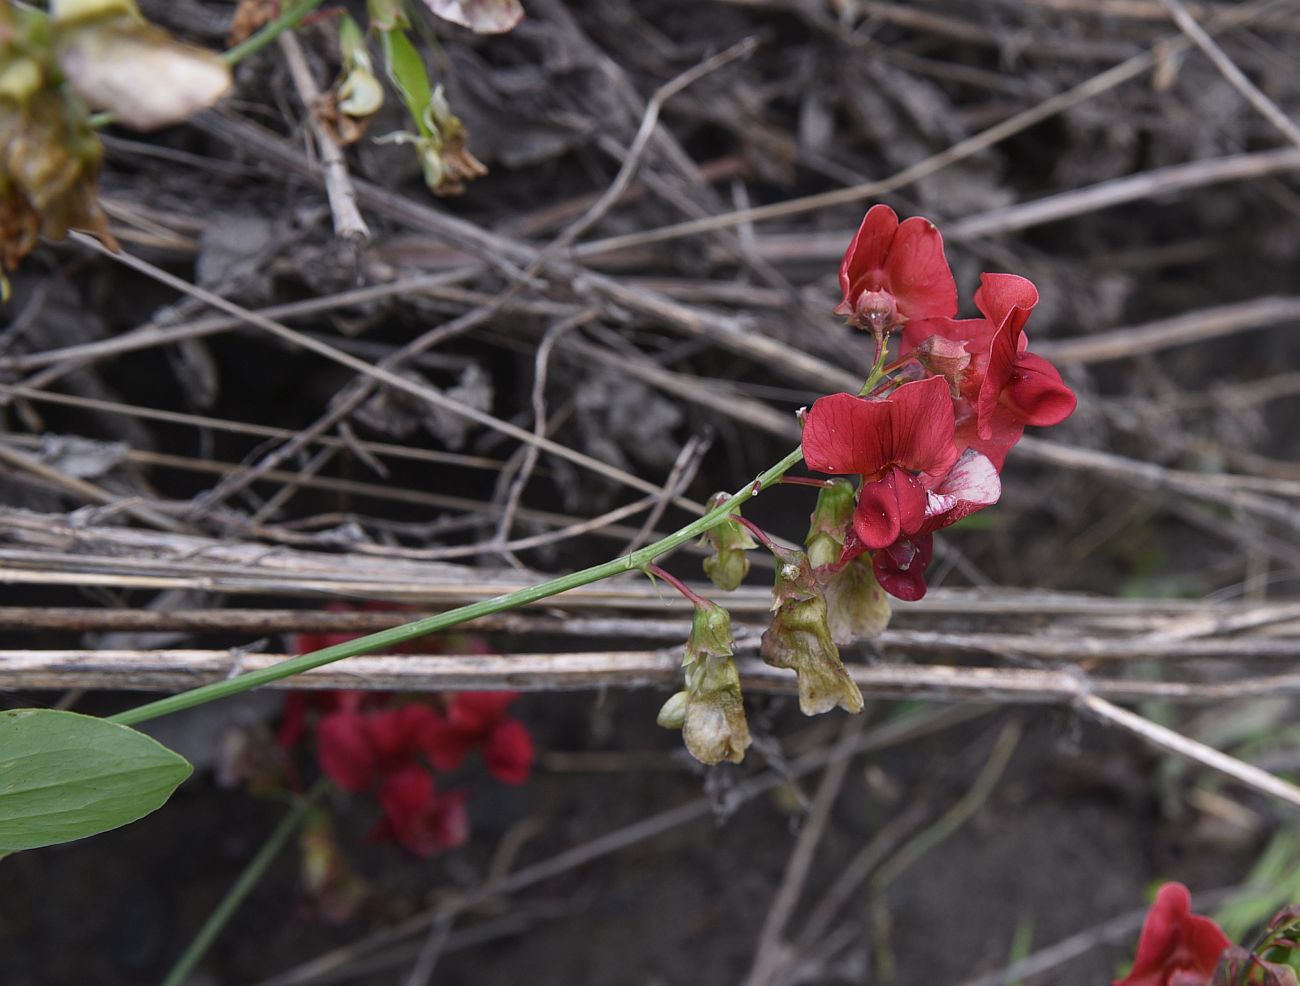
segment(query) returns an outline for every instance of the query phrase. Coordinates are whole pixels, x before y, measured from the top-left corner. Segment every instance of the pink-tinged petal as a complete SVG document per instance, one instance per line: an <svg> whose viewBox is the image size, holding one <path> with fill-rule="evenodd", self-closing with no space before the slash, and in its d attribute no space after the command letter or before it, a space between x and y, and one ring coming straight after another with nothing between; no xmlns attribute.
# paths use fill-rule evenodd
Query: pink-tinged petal
<svg viewBox="0 0 1300 986"><path fill-rule="evenodd" d="M1038 291L1031 281L1018 275L995 273L983 273L981 283L974 296L976 306L995 329L1008 328L1018 351L1018 339L1028 318L1039 299Z"/></svg>
<svg viewBox="0 0 1300 986"><path fill-rule="evenodd" d="M905 601L917 601L926 594L927 586L924 576L933 554L933 537L925 533L914 539L902 538L890 545L873 553L872 565L878 584L889 594Z"/></svg>
<svg viewBox="0 0 1300 986"><path fill-rule="evenodd" d="M495 726L484 747L484 759L489 770L498 780L508 784L521 784L528 780L534 757L534 746L527 728L519 720L506 718Z"/></svg>
<svg viewBox="0 0 1300 986"><path fill-rule="evenodd" d="M1017 359L1011 383L1002 394L1001 401L1015 412L1025 424L1043 427L1058 424L1072 414L1078 404L1075 395L1063 382L1056 368L1040 355L1024 353Z"/></svg>
<svg viewBox="0 0 1300 986"><path fill-rule="evenodd" d="M926 319L936 317L952 317L957 312L957 291L952 273L944 254L942 237L933 223L921 217L913 217L904 221L897 229L885 261L886 286L896 299L899 312L907 319Z"/></svg>
<svg viewBox="0 0 1300 986"><path fill-rule="evenodd" d="M863 485L854 516L854 533L870 551L882 548L896 541L900 536L915 533L924 520L927 497L925 488L918 479L902 469L894 467L881 480Z"/></svg>
<svg viewBox="0 0 1300 986"><path fill-rule="evenodd" d="M842 259L839 276L843 299L833 312L839 315L852 315L857 295L864 289L880 289L886 256L899 226L897 215L890 207L879 203L868 211Z"/></svg>
<svg viewBox="0 0 1300 986"><path fill-rule="evenodd" d="M364 790L378 779L379 764L370 740L366 717L356 712L337 712L322 719L317 728L318 757L321 768L328 777L345 790L355 793Z"/></svg>
<svg viewBox="0 0 1300 986"><path fill-rule="evenodd" d="M951 526L972 513L997 502L1001 492L1000 476L988 456L968 447L962 454L949 473L934 490L929 492L925 519L919 530L929 533Z"/></svg>
<svg viewBox="0 0 1300 986"><path fill-rule="evenodd" d="M955 420L951 397L946 381L940 376L902 385L887 397L892 409L889 424L893 430L887 442L891 453L888 460L913 471L924 473L927 479L937 480L947 473L958 456L954 442Z"/></svg>

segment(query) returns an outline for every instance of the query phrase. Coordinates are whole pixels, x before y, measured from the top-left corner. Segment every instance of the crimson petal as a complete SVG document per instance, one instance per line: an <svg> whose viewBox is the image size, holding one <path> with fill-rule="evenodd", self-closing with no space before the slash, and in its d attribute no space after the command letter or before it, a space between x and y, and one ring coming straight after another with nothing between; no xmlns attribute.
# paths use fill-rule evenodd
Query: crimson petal
<svg viewBox="0 0 1300 986"><path fill-rule="evenodd" d="M957 290L953 276L944 254L942 237L933 223L921 217L913 217L904 221L897 229L884 264L887 288L896 300L899 313L910 320L954 316L957 310Z"/></svg>
<svg viewBox="0 0 1300 986"><path fill-rule="evenodd" d="M882 548L894 542L903 534L911 534L917 531L924 519L927 496L925 488L917 478L900 468L894 467L881 480L863 485L854 517L854 530L861 542L870 550Z"/></svg>
<svg viewBox="0 0 1300 986"><path fill-rule="evenodd" d="M1044 358L1035 354L1023 353L1017 359L1011 384L1001 399L1012 408L1026 424L1043 427L1057 424L1069 417L1076 408L1077 400L1073 392L1063 382L1056 368Z"/></svg>
<svg viewBox="0 0 1300 986"><path fill-rule="evenodd" d="M882 277L886 257L899 225L898 217L890 207L879 203L868 210L843 257L840 268L839 277L843 298L833 313L839 315L852 315L855 297L864 287L877 288L880 284L870 283Z"/></svg>

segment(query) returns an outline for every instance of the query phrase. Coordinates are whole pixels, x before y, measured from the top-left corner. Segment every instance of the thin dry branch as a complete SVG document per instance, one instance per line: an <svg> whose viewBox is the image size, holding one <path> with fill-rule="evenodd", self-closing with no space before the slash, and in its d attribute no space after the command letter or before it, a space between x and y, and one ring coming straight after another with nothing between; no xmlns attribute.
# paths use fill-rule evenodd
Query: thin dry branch
<svg viewBox="0 0 1300 986"><path fill-rule="evenodd" d="M355 657L270 686L278 688L391 690L404 692L509 689L534 691L583 690L604 687L673 687L680 677L680 649L673 647L659 650L495 655L404 655ZM1061 704L1087 694L1125 702L1156 700L1185 704L1208 704L1237 698L1300 695L1300 674L1234 678L1222 683L1132 680L1086 677L1074 669L1057 671L1032 669L885 664L848 666L864 694L873 698L1022 705ZM7 688L96 688L147 691L173 691L272 666L294 655L255 653L226 649L91 650L83 649L16 650L0 650L0 686ZM744 686L755 693L794 693L794 676L751 659L738 662Z"/></svg>
<svg viewBox="0 0 1300 986"><path fill-rule="evenodd" d="M322 165L327 196L330 205L336 235L351 241L362 241L369 238L370 231L359 211L343 151L316 114L321 92L308 64L300 42L291 30L281 34L277 40L288 66L291 78L308 115L309 124Z"/></svg>

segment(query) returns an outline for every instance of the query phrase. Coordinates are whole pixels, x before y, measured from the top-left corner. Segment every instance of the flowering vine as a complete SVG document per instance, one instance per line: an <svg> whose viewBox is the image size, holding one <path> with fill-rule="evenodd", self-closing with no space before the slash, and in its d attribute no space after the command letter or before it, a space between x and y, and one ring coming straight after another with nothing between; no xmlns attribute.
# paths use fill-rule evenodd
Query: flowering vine
<svg viewBox="0 0 1300 986"><path fill-rule="evenodd" d="M875 366L859 392L827 395L802 412L802 459L812 471L853 479L832 479L820 492L802 553L783 548L734 512L705 538L714 549L704 568L719 589L733 589L749 568L743 551L754 545L746 530L776 555L777 567L772 623L762 636L760 655L769 665L796 671L801 711L812 716L838 706L854 713L864 707L861 693L841 660L838 646L883 632L890 616L887 595L910 602L924 597L935 533L998 501L1006 456L1028 426L1055 425L1073 413L1076 398L1049 362L1029 351L1024 327L1039 297L1031 281L1013 274L985 274L973 300L982 317L957 320L958 294L937 227L920 217L900 221L892 209L881 204L870 208L845 254L838 273L843 296L835 311L875 340ZM737 749L701 757L701 746L687 742L693 754L707 762L737 758ZM896 358L887 364L891 336L898 339Z"/></svg>

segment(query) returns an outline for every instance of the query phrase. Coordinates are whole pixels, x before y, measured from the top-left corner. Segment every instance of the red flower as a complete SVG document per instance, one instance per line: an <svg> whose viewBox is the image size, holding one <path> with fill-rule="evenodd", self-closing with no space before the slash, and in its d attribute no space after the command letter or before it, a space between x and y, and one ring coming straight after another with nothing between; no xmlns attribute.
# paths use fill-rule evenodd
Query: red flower
<svg viewBox="0 0 1300 986"><path fill-rule="evenodd" d="M872 565L877 581L886 592L906 601L917 601L925 595L927 588L924 576L933 554L933 533L954 524L977 510L997 502L1001 491L1000 479L989 458L967 447L946 476L927 492L924 516L914 532L902 535L890 544L872 552ZM855 530L849 536L837 565L842 565L868 549Z"/></svg>
<svg viewBox="0 0 1300 986"><path fill-rule="evenodd" d="M888 546L902 536L917 534L925 518L928 490L937 485L957 460L952 404L946 382L940 376L901 385L885 398L863 398L841 393L819 399L806 414L802 439L803 455L809 468L819 472L862 475L863 483L854 517L854 530L865 548L874 550Z"/></svg>
<svg viewBox="0 0 1300 986"><path fill-rule="evenodd" d="M390 775L384 782L379 797L385 816L370 834L376 840L396 842L417 856L426 858L443 849L462 845L468 837L468 820L465 807L466 793L462 791L437 792L433 777L422 768L412 765Z"/></svg>
<svg viewBox="0 0 1300 986"><path fill-rule="evenodd" d="M887 593L906 601L915 601L924 597L928 588L924 576L933 555L933 536L929 533L912 538L901 537L892 544L872 554L872 568L878 583Z"/></svg>
<svg viewBox="0 0 1300 986"><path fill-rule="evenodd" d="M1190 892L1181 883L1168 883L1161 887L1142 927L1136 958L1131 971L1124 979L1114 981L1113 986L1206 986L1211 980L1223 952L1232 944L1215 922L1208 918L1190 914Z"/></svg>
<svg viewBox="0 0 1300 986"><path fill-rule="evenodd" d="M1028 341L1023 332L1024 325L1038 300L1038 293L1031 281L1015 275L985 273L975 294L975 304L997 329L990 346L988 364L979 396L978 411L980 437L990 438L995 428L995 416L1000 412L1024 425L1049 426L1065 420L1076 408L1076 396L1064 384L1055 368L1042 357L1026 352Z"/></svg>
<svg viewBox="0 0 1300 986"><path fill-rule="evenodd" d="M463 692L455 695L446 717L434 715L424 728L425 751L436 769L447 771L455 769L472 749L482 746L484 759L491 773L504 783L522 784L529 776L534 753L531 737L523 723L506 715L506 709L518 696L513 692Z"/></svg>
<svg viewBox="0 0 1300 986"><path fill-rule="evenodd" d="M343 789L352 792L364 791L388 776L412 765L423 747L426 730L437 716L429 707L418 704L407 705L364 713L356 711L342 711L331 714L320 721L317 732L319 761L324 772Z"/></svg>
<svg viewBox="0 0 1300 986"><path fill-rule="evenodd" d="M283 749L290 749L300 742L313 718L312 714L325 715L339 711L358 711L367 705L384 700L386 694L356 690L292 690L286 694L282 709L280 727L277 734L277 742Z"/></svg>
<svg viewBox="0 0 1300 986"><path fill-rule="evenodd" d="M1041 357L1026 351L1028 341L1022 329L1038 300L1038 293L1031 281L1017 275L985 273L974 299L984 318L959 320L944 317L911 323L903 330L903 354L925 349L927 340L935 336L963 344L971 357L970 365L959 373L960 387L956 410L956 441L984 453L1000 471L1010 448L1020 439L1026 425L1051 426L1070 416L1077 400L1051 364Z"/></svg>
<svg viewBox="0 0 1300 986"><path fill-rule="evenodd" d="M957 309L956 285L944 255L941 235L932 222L914 216L901 223L892 209L882 204L871 207L842 259L839 276L844 297L833 313L848 316L853 324L882 335L906 320L953 316Z"/></svg>

